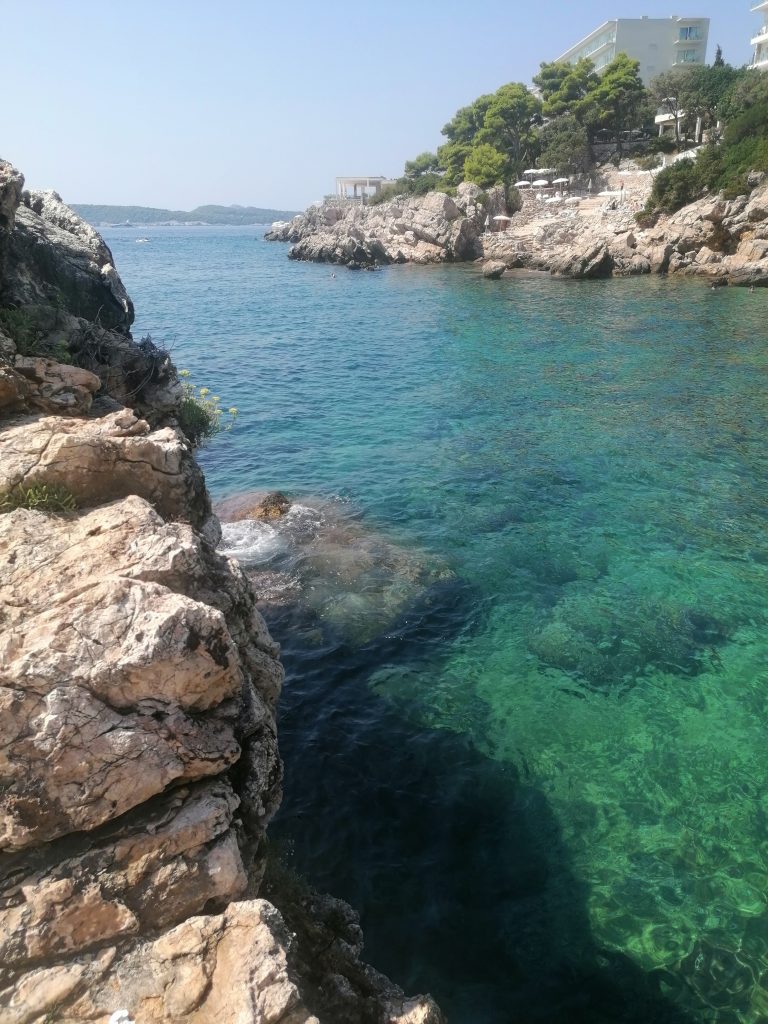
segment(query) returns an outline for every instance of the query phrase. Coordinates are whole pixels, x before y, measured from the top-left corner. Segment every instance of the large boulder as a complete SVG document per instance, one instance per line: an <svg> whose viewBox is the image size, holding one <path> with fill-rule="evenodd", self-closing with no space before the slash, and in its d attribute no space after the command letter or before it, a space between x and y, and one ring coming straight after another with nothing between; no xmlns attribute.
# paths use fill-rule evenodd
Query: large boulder
<svg viewBox="0 0 768 1024"><path fill-rule="evenodd" d="M91 407L93 395L98 391L101 385L99 377L89 371L77 367L41 357L19 357L14 360L14 370L28 382L27 402L29 406L49 413L69 415L76 414L81 415L87 413Z"/></svg>
<svg viewBox="0 0 768 1024"><path fill-rule="evenodd" d="M202 482L202 474L189 449L175 430L168 428L152 431L146 421L138 418L127 408L95 418L85 419L56 416L28 417L13 421L0 436L0 493L42 484L52 484L65 487L73 494L78 505L90 507L132 494L139 495L154 506L164 518L184 520L202 527L211 515L210 502Z"/></svg>
<svg viewBox="0 0 768 1024"><path fill-rule="evenodd" d="M247 617L233 635L225 613L234 623L248 606L245 582L232 566L207 549L187 524L165 524L141 498L131 497L70 520L22 510L0 517L0 602L6 610L0 646L0 667L5 738L0 773L4 783L1 846L17 850L74 831L93 829L164 791L168 785L218 775L238 760L243 726L240 707L244 688L248 688L249 733L259 732L270 721L282 677L272 644L252 601ZM217 578L230 600L217 608L208 589ZM142 771L125 770L138 763Z"/></svg>
<svg viewBox="0 0 768 1024"><path fill-rule="evenodd" d="M505 262L494 260L490 260L483 264L482 271L484 278L495 280L501 278L507 268Z"/></svg>

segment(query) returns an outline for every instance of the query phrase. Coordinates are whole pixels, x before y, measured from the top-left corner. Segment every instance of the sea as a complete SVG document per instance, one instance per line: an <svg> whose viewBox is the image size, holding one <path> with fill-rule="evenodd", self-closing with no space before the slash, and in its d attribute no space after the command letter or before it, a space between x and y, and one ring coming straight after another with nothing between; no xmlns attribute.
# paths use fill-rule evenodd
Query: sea
<svg viewBox="0 0 768 1024"><path fill-rule="evenodd" d="M271 829L273 849L312 885L349 901L361 915L367 959L410 993L431 991L454 1024L556 1024L560 1022L764 1022L768 1020L768 447L768 290L710 289L701 282L654 278L575 282L525 272L486 282L474 266L390 267L372 272L288 261L286 245L263 241L263 228L145 227L102 231L137 310L134 337L149 336L237 417L199 452L213 498L281 490L294 502L285 519L225 525L223 547L255 579L287 669L278 729L286 770L284 803Z"/></svg>

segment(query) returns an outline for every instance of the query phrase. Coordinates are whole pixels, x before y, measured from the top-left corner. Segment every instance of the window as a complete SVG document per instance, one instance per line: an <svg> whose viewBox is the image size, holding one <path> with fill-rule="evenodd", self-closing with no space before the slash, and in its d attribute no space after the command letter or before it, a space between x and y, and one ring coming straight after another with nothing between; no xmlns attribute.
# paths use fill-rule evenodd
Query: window
<svg viewBox="0 0 768 1024"><path fill-rule="evenodd" d="M700 38L698 26L690 26L688 27L681 27L679 31L679 41L697 40Z"/></svg>
<svg viewBox="0 0 768 1024"><path fill-rule="evenodd" d="M697 51L692 49L677 50L677 63L691 63L696 62L698 58Z"/></svg>

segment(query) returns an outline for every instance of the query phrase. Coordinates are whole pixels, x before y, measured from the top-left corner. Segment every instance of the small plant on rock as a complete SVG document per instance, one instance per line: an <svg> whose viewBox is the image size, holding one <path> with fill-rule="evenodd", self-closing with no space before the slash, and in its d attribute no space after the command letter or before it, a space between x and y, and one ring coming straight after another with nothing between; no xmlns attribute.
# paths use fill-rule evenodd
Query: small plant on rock
<svg viewBox="0 0 768 1024"><path fill-rule="evenodd" d="M33 484L28 487L18 485L9 491L0 494L0 514L10 512L22 508L33 511L61 514L71 513L77 510L77 503L74 495L66 487L56 484Z"/></svg>
<svg viewBox="0 0 768 1024"><path fill-rule="evenodd" d="M182 379L183 395L180 405L178 417L180 427L193 446L200 446L222 430L231 430L238 413L237 407L232 407L227 410L228 419L223 422L224 412L220 405L220 396L210 394L210 388L197 386L191 382L189 370L182 370L179 375Z"/></svg>
<svg viewBox="0 0 768 1024"><path fill-rule="evenodd" d="M49 358L61 363L71 364L73 360L70 352L64 341L55 341L46 340L36 324L34 317L24 310L16 308L1 308L0 313L0 327L15 343L18 354L22 356Z"/></svg>

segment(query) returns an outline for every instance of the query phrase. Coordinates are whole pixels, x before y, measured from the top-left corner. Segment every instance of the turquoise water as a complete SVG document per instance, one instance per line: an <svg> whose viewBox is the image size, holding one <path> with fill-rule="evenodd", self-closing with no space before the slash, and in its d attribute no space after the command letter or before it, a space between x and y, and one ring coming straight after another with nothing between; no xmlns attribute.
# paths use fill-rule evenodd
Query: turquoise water
<svg viewBox="0 0 768 1024"><path fill-rule="evenodd" d="M259 554L260 569L292 570L290 595L265 609L274 634L284 645L287 679L281 715L281 745L287 768L286 800L272 832L299 871L360 909L370 959L408 989L430 989L449 1011L452 1024L521 1021L768 1021L768 692L766 476L766 294L673 281L559 282L535 274L486 283L470 268L395 268L365 274L288 262L284 246L262 242L258 229L114 229L104 232L137 309L136 337L148 333L171 349L176 363L240 410L236 428L211 442L201 457L214 496L279 487L335 524L335 543L319 550Z"/></svg>

